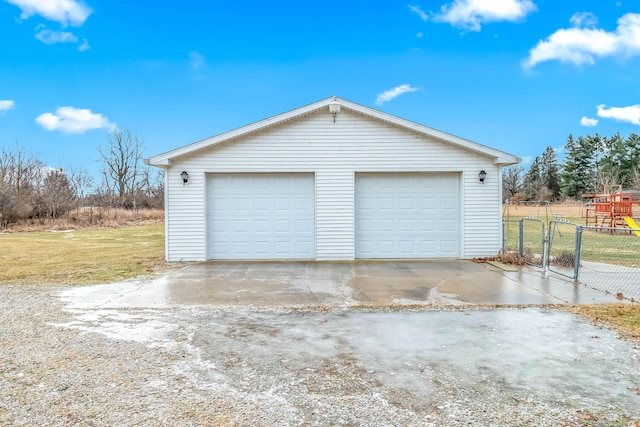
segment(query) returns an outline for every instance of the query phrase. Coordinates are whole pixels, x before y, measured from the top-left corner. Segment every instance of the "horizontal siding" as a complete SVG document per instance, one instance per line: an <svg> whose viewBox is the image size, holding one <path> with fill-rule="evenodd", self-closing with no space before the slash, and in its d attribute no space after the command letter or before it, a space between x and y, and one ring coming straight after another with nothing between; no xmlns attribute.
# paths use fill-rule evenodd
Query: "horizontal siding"
<svg viewBox="0 0 640 427"><path fill-rule="evenodd" d="M184 261L201 261L206 259L206 236L203 231L206 224L205 218L204 181L195 170L189 170L189 180L188 184L183 184L180 174L183 169L173 167L166 170L166 184L167 209L166 215L167 225L167 260L171 262Z"/></svg>
<svg viewBox="0 0 640 427"><path fill-rule="evenodd" d="M492 256L497 254L500 250L502 237L500 191L500 177L501 171L499 167L480 158L475 162L469 165L469 172L465 174L463 187L465 191L464 200L464 208L465 214L463 218L464 234L464 248L463 257L468 258ZM480 183L478 176L479 170L485 170L487 174L484 184Z"/></svg>
<svg viewBox="0 0 640 427"><path fill-rule="evenodd" d="M175 160L167 170L167 240L169 261L206 259L206 225L205 178L207 173L234 172L304 172L316 174L316 255L319 260L333 260L354 259L354 172L461 172L461 192L464 202L461 206L462 257L468 258L495 254L499 250L501 241L499 167L493 164L492 159L450 144L381 122L343 108L334 124L332 115L322 110L300 118ZM478 181L478 172L483 169L488 173L484 186ZM185 169L189 174L189 182L184 186L179 175Z"/></svg>
<svg viewBox="0 0 640 427"><path fill-rule="evenodd" d="M355 256L354 225L354 175L352 171L339 170L320 172L316 174L316 259L321 260L352 260Z"/></svg>

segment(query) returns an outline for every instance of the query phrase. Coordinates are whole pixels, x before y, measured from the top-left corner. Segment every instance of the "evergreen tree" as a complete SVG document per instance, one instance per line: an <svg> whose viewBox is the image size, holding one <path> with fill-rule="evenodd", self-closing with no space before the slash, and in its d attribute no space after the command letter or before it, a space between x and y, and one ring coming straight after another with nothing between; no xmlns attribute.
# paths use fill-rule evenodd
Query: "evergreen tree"
<svg viewBox="0 0 640 427"><path fill-rule="evenodd" d="M579 137L575 140L572 135L569 135L565 148L566 154L564 167L560 175L561 179L561 192L565 197L578 198L585 192L593 192L595 188L595 179L598 167L596 153L596 149L600 141L600 137L596 134L595 136Z"/></svg>
<svg viewBox="0 0 640 427"><path fill-rule="evenodd" d="M604 138L603 151L603 156L599 176L599 184L613 186L622 185L625 189L632 185L634 175L634 171L640 164L640 137L636 134L630 134L625 140L619 133L609 138Z"/></svg>
<svg viewBox="0 0 640 427"><path fill-rule="evenodd" d="M539 190L542 186L542 164L540 156L537 156L530 167L524 178L523 185L523 194L524 200L530 201L533 200L537 200Z"/></svg>
<svg viewBox="0 0 640 427"><path fill-rule="evenodd" d="M560 194L560 170L556 151L550 146L548 146L543 153L540 162L540 178L542 186L546 187L546 188L553 199L557 199Z"/></svg>

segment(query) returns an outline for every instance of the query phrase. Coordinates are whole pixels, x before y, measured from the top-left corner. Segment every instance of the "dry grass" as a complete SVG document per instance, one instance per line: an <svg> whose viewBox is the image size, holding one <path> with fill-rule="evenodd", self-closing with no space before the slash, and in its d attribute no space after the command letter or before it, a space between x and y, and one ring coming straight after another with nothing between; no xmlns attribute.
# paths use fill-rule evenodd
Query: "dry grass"
<svg viewBox="0 0 640 427"><path fill-rule="evenodd" d="M541 205L503 205L503 212L505 219L509 216L518 218L534 216L539 218L543 218L547 216L552 220L554 214L561 217L578 218L582 217L585 209L581 204L554 204L547 206L543 204Z"/></svg>
<svg viewBox="0 0 640 427"><path fill-rule="evenodd" d="M526 258L521 256L516 252L510 251L508 252L504 252L496 256L480 258L473 258L472 261L478 263L484 263L488 261L497 261L505 264L518 265L524 265L526 262Z"/></svg>
<svg viewBox="0 0 640 427"><path fill-rule="evenodd" d="M587 317L596 324L608 326L619 331L622 336L640 342L640 304L636 303L628 304L614 304L586 305L574 306L570 308L571 312Z"/></svg>
<svg viewBox="0 0 640 427"><path fill-rule="evenodd" d="M131 210L108 208L85 207L79 209L73 210L63 217L53 220L38 220L26 221L13 224L9 227L0 231L11 233L20 232L76 230L80 230L104 227L113 228L118 227L135 225L156 224L160 223L164 221L164 211L157 209L147 209Z"/></svg>
<svg viewBox="0 0 640 427"><path fill-rule="evenodd" d="M65 232L37 232L0 234L0 266L0 283L21 284L65 284L69 285L101 283L107 283L157 272L167 267L164 258L164 226L160 224L113 228L105 228Z"/></svg>

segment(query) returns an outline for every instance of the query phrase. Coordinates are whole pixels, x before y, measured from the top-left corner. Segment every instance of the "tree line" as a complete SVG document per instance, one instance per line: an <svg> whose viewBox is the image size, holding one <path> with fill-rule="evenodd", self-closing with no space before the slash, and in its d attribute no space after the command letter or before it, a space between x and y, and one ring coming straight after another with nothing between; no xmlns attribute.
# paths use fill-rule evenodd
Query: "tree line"
<svg viewBox="0 0 640 427"><path fill-rule="evenodd" d="M564 147L565 158L562 164L559 160L555 149L547 147L541 155L536 157L526 172L524 166L514 165L503 169L503 200L508 201L554 201L566 199L580 199L585 193L598 193L617 190L619 186L626 190L640 190L640 136L633 133L625 138L618 133L609 137L597 134L577 137L569 136Z"/></svg>
<svg viewBox="0 0 640 427"><path fill-rule="evenodd" d="M135 209L163 208L164 194L162 171L151 168L143 164L144 144L135 133L127 129L116 129L109 134L108 143L98 149L97 156L101 163L100 176L95 178L85 169L66 169L48 167L39 157L18 144L12 147L3 147L0 151L0 229L22 221L38 222L42 223L64 217L74 210L89 209L91 213L90 222L99 221L104 209L118 208Z"/></svg>

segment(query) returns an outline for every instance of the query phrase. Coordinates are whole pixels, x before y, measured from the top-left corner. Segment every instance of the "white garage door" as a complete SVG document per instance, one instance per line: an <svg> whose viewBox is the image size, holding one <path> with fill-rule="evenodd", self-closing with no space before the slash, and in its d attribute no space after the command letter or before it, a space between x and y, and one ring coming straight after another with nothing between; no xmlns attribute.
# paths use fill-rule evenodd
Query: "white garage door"
<svg viewBox="0 0 640 427"><path fill-rule="evenodd" d="M210 259L315 259L314 220L314 174L210 174L207 181L208 204L208 243Z"/></svg>
<svg viewBox="0 0 640 427"><path fill-rule="evenodd" d="M460 187L458 174L397 174L382 173L378 174L356 174L356 258L441 258L460 257Z"/></svg>

